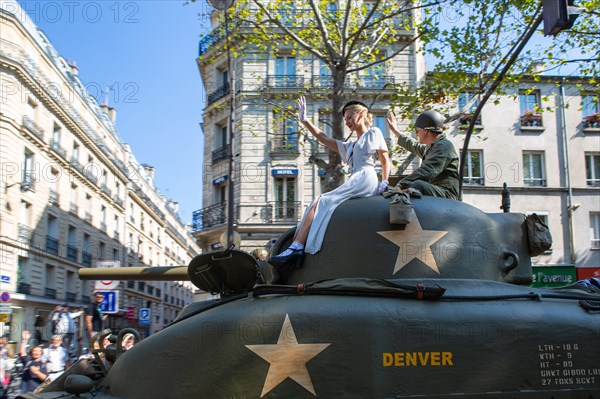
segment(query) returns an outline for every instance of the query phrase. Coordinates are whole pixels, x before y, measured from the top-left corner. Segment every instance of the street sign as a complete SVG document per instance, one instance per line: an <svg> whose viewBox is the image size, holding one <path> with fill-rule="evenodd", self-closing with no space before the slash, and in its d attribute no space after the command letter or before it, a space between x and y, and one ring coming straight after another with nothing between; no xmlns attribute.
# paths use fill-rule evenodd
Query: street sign
<svg viewBox="0 0 600 399"><path fill-rule="evenodd" d="M5 302L1 303L0 304L0 314L12 314L12 303L8 303Z"/></svg>
<svg viewBox="0 0 600 399"><path fill-rule="evenodd" d="M103 302L101 303L101 307L103 312L109 314L113 314L118 312L119 306L118 295L118 291L100 291L104 296Z"/></svg>
<svg viewBox="0 0 600 399"><path fill-rule="evenodd" d="M11 315L2 313L1 315L0 313L0 323L5 323L9 322L10 318L10 316Z"/></svg>
<svg viewBox="0 0 600 399"><path fill-rule="evenodd" d="M10 283L10 276L6 275L1 275L0 277L0 281L3 283Z"/></svg>
<svg viewBox="0 0 600 399"><path fill-rule="evenodd" d="M150 308L141 308L139 314L139 323L142 324L150 324Z"/></svg>
<svg viewBox="0 0 600 399"><path fill-rule="evenodd" d="M0 298L1 302L8 302L10 299L10 294L7 292L2 292L2 294L0 294Z"/></svg>
<svg viewBox="0 0 600 399"><path fill-rule="evenodd" d="M96 280L95 283L94 288L95 290L104 291L110 291L118 289L120 281L118 280Z"/></svg>
<svg viewBox="0 0 600 399"><path fill-rule="evenodd" d="M120 261L114 260L99 260L97 261L96 262L96 267L103 268L113 268L120 267L121 265Z"/></svg>

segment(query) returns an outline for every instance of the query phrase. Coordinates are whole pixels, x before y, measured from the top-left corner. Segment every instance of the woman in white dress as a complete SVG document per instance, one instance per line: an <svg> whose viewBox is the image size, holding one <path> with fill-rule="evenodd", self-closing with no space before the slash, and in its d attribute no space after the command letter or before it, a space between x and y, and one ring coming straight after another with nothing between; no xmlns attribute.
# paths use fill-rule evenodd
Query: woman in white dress
<svg viewBox="0 0 600 399"><path fill-rule="evenodd" d="M293 264L306 253L314 254L320 250L329 221L334 211L339 204L351 198L367 197L380 194L387 188L390 171L390 164L387 145L379 128L371 126L372 117L367 106L359 101L350 101L346 103L342 110L346 126L352 131L356 133L357 140L345 142L330 138L307 119L305 97L300 97L298 101L299 115L299 120L317 140L332 150L338 152L343 160L350 166L351 175L345 183L332 191L321 195L309 206L297 227L293 242L290 247L278 255L270 258L268 262L278 267ZM382 167L382 181L378 182L375 163L378 157Z"/></svg>

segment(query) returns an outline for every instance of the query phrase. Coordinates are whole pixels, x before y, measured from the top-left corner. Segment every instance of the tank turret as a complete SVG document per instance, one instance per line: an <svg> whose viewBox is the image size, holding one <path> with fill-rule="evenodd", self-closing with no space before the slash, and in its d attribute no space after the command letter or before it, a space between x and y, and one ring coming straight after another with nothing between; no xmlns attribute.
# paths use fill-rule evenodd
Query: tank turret
<svg viewBox="0 0 600 399"><path fill-rule="evenodd" d="M85 380L84 367L75 368L35 397L88 398L293 398L319 397L324 398L484 397L495 398L589 398L600 396L600 286L578 284L558 289L531 288L531 260L525 216L517 213L488 214L461 202L429 197L414 200L409 224L390 224L390 199L374 197L346 201L336 209L329 224L321 252L305 256L300 268L276 269L244 252L233 249L199 255L186 266L165 268L80 269L81 279L190 280L203 291L221 294L221 299L193 303L185 307L171 325L139 342L127 352L117 352L116 361L100 379ZM294 231L288 231L280 237L271 252L277 252L289 244Z"/></svg>

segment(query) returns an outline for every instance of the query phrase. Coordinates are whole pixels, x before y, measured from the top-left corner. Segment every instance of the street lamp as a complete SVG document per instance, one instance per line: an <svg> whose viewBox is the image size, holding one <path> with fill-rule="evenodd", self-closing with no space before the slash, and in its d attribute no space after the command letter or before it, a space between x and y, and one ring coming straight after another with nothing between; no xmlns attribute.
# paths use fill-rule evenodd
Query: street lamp
<svg viewBox="0 0 600 399"><path fill-rule="evenodd" d="M235 100L235 73L231 58L229 34L229 22L228 9L233 6L235 0L208 0L208 2L213 8L224 12L225 26L225 38L227 49L227 58L230 95L230 108L228 124L229 135L229 139L228 160L229 158L228 173L229 173L227 186L228 192L228 207L227 230L227 246L230 247L234 244L234 228L233 224L234 218L234 188L233 169L234 153L233 149L234 139L233 128L234 124Z"/></svg>

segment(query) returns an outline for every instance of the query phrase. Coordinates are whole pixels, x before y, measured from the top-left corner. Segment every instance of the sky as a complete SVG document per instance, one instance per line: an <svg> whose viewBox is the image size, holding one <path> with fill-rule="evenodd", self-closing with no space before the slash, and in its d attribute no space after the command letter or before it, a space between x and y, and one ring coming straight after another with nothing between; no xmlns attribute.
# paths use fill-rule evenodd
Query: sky
<svg viewBox="0 0 600 399"><path fill-rule="evenodd" d="M202 207L203 134L200 127L204 98L204 90L196 63L199 37L211 25L206 15L209 8L204 1L184 4L184 0L159 0L125 1L108 0L80 1L23 0L18 2L36 25L41 28L63 58L76 62L81 80L91 95L101 102L105 99L117 112L116 126L121 141L128 144L139 163L146 163L155 167L155 187L166 197L179 202L179 213L184 223L191 223L193 211ZM108 87L112 88L107 96L103 91Z"/></svg>

